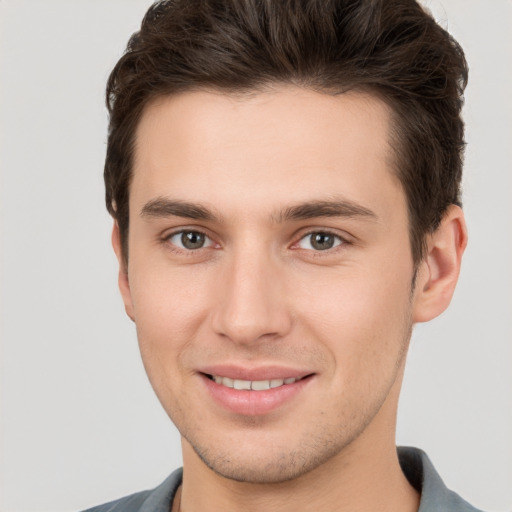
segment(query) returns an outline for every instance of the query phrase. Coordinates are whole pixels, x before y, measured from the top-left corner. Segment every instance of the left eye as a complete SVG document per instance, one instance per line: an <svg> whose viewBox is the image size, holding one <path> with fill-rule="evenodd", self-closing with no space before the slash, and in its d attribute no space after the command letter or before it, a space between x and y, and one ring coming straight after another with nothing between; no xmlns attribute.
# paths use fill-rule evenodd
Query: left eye
<svg viewBox="0 0 512 512"><path fill-rule="evenodd" d="M306 249L318 251L322 251L330 249L340 245L344 242L340 237L331 233L327 232L317 231L319 232L312 232L305 236L299 241L298 246L302 249Z"/></svg>
<svg viewBox="0 0 512 512"><path fill-rule="evenodd" d="M203 233L198 231L188 230L190 231L182 231L172 234L167 240L174 245L182 249L191 250L195 250L214 245L211 239Z"/></svg>

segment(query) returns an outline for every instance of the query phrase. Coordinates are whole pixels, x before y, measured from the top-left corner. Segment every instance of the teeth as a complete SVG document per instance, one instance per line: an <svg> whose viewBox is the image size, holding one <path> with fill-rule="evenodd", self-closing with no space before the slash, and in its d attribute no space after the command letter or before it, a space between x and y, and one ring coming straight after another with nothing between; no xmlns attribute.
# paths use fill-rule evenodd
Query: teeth
<svg viewBox="0 0 512 512"><path fill-rule="evenodd" d="M270 387L273 388L279 387L283 385L284 383L284 379L274 379L270 380Z"/></svg>
<svg viewBox="0 0 512 512"><path fill-rule="evenodd" d="M235 379L234 382L234 386L233 384L234 389L241 390L250 390L251 388L251 381L250 381Z"/></svg>
<svg viewBox="0 0 512 512"><path fill-rule="evenodd" d="M265 390L270 389L270 383L267 379L267 381L252 381L251 384L251 389L254 390L258 391L261 390Z"/></svg>
<svg viewBox="0 0 512 512"><path fill-rule="evenodd" d="M278 387L296 382L301 379L294 377L282 379L276 379L257 381L253 381L238 379L232 379L228 377L216 376L212 376L213 380L218 384L239 390L251 390L260 391Z"/></svg>

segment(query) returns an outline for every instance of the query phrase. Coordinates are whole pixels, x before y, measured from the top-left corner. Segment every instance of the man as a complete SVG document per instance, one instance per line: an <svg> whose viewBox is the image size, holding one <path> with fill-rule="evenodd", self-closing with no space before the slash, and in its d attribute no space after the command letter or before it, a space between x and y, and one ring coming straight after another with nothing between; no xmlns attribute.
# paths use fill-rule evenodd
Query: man
<svg viewBox="0 0 512 512"><path fill-rule="evenodd" d="M433 319L449 306L467 239L460 199L463 135L460 113L467 70L461 47L413 0L360 1L178 0L155 3L110 76L107 91L110 125L105 171L107 207L114 218L113 243L119 262L119 284L128 316L135 322L143 361L154 391L182 436L183 466L158 487L91 510L126 511L274 510L293 511L470 511L475 509L445 487L425 454L417 449L396 449L394 436L398 398L413 324Z"/></svg>

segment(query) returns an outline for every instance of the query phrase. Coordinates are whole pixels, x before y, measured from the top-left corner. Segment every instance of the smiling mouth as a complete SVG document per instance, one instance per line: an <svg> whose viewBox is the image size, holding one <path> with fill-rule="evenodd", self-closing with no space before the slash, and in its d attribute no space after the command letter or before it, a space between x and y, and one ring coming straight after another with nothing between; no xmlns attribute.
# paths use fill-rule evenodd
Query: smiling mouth
<svg viewBox="0 0 512 512"><path fill-rule="evenodd" d="M280 379L258 380L250 380L234 379L227 377L205 374L205 376L219 385L236 390L241 390L262 391L292 384L310 376L310 375L302 377L293 377Z"/></svg>

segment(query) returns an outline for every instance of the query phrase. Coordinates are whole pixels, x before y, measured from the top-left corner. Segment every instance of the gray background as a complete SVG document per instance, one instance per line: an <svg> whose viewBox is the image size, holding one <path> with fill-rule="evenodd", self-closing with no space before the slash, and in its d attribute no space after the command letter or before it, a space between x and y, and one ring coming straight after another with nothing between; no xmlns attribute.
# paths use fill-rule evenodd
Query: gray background
<svg viewBox="0 0 512 512"><path fill-rule="evenodd" d="M0 510L4 512L55 512L75 510L158 484L180 461L179 437L154 397L140 363L133 324L125 317L116 286L116 263L109 244L110 222L103 205L102 172L106 133L106 114L103 104L103 91L108 72L120 55L129 36L137 27L149 3L145 0L0 0L1 297L1 337ZM465 47L471 70L466 111L468 149L466 162L465 201L470 237L457 294L449 311L429 325L420 325L415 330L399 415L398 443L415 445L427 450L448 485L482 508L499 511L512 510L512 187L511 180L512 2L508 0L442 0L425 2Z"/></svg>

